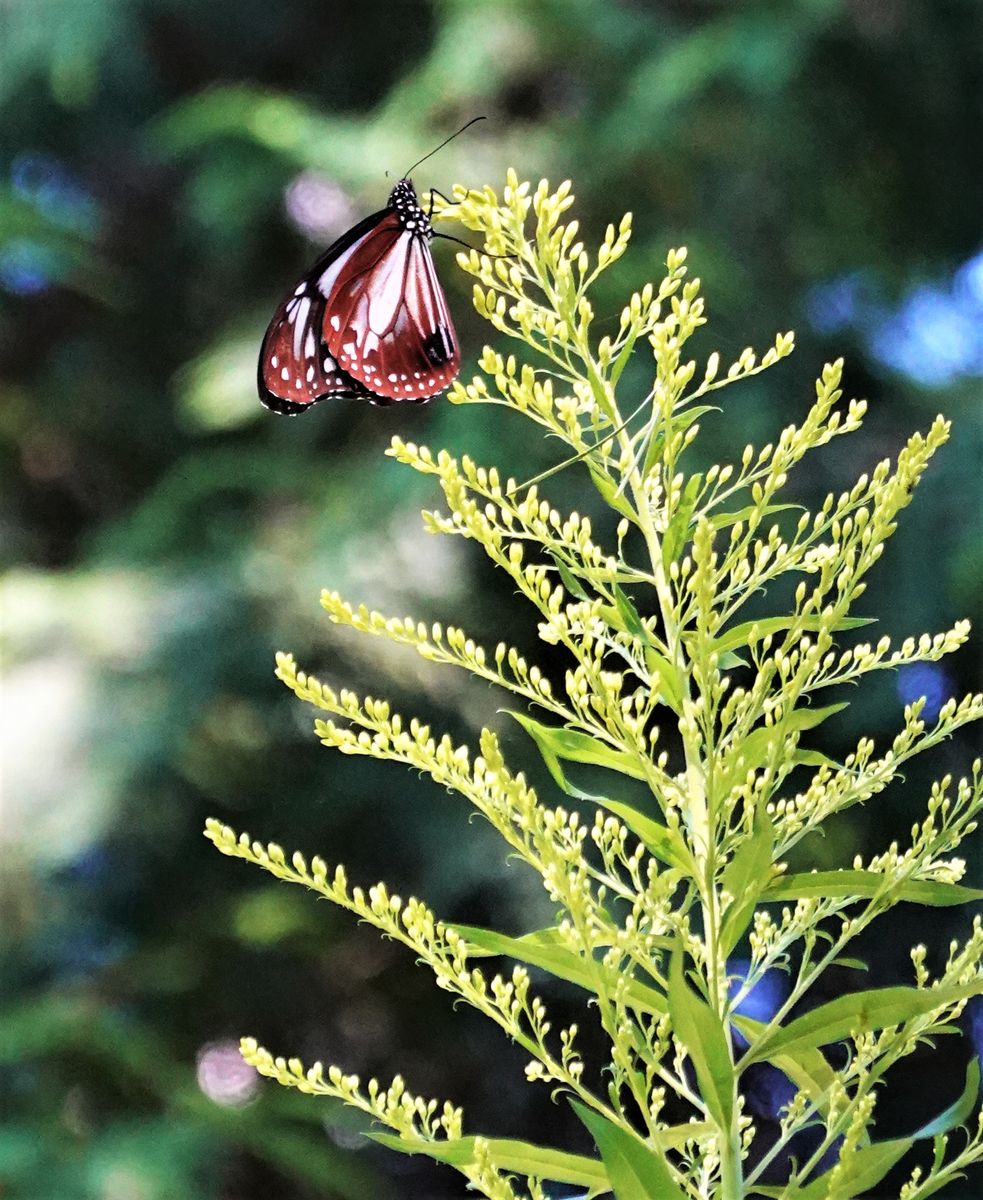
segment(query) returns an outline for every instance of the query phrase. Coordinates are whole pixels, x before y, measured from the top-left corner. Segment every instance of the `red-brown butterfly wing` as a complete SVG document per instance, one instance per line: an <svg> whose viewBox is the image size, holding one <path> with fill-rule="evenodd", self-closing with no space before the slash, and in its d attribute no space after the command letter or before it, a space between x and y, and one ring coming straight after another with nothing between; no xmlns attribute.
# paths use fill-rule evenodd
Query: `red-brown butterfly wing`
<svg viewBox="0 0 983 1200"><path fill-rule="evenodd" d="M277 309L264 337L258 362L258 391L262 403L277 413L293 415L306 411L313 404L329 396L372 398L368 388L341 369L323 341L325 298L324 279L338 271L359 243L387 214L387 209L366 218L344 234L329 248Z"/></svg>
<svg viewBox="0 0 983 1200"><path fill-rule="evenodd" d="M313 404L330 396L364 397L368 390L342 370L322 340L324 300L308 278L278 308L264 338L259 360L258 383L260 398L267 407L282 414L293 415L305 411Z"/></svg>
<svg viewBox="0 0 983 1200"><path fill-rule="evenodd" d="M320 283L325 290L323 340L343 371L370 390L378 404L428 400L446 388L459 372L460 356L455 331L436 273L426 237L403 227L397 212L390 212L352 247L351 252L325 272Z"/></svg>

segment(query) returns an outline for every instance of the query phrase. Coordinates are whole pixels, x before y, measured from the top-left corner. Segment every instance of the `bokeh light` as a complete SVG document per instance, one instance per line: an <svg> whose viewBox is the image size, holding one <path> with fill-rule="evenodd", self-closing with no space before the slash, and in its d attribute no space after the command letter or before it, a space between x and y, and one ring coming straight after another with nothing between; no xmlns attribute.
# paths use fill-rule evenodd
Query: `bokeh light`
<svg viewBox="0 0 983 1200"><path fill-rule="evenodd" d="M898 697L903 705L909 705L920 699L925 701L922 713L923 720L931 722L936 719L942 706L952 694L952 685L944 667L938 663L923 662L903 666L898 670L896 687Z"/></svg>
<svg viewBox="0 0 983 1200"><path fill-rule="evenodd" d="M944 387L966 377L983 377L983 252L965 261L950 277L939 282L921 283L910 289L900 303L891 307L883 297L876 278L865 272L853 272L814 286L807 295L806 309L812 328L827 336L853 329L863 336L876 362L904 375L923 387Z"/></svg>
<svg viewBox="0 0 983 1200"><path fill-rule="evenodd" d="M217 1104L229 1107L238 1107L249 1103L257 1094L260 1081L256 1070L243 1060L237 1042L229 1040L211 1043L200 1050L197 1059L197 1081L202 1092Z"/></svg>
<svg viewBox="0 0 983 1200"><path fill-rule="evenodd" d="M285 192L285 208L293 224L313 242L326 244L333 241L354 223L356 214L353 203L347 193L337 182L314 170L303 171L291 181Z"/></svg>
<svg viewBox="0 0 983 1200"><path fill-rule="evenodd" d="M53 262L53 255L46 247L30 239L18 238L0 246L0 287L16 296L34 296L46 291L51 282Z"/></svg>

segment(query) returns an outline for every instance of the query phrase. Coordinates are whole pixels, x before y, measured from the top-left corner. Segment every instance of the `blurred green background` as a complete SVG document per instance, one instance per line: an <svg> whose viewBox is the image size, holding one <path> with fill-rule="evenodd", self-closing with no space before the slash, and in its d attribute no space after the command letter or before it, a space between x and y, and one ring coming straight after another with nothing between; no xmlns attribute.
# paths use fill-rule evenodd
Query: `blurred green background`
<svg viewBox="0 0 983 1200"><path fill-rule="evenodd" d="M283 647L329 681L383 694L469 741L500 701L485 688L329 626L316 602L322 584L387 612L460 623L481 640L533 643L529 617L467 545L425 536L417 514L435 495L381 453L392 434L467 451L525 478L556 460L513 414L447 405L383 409L337 400L293 421L268 414L255 400L255 354L276 302L325 244L387 197L392 178L474 114L490 117L416 172L417 187L501 184L509 164L525 177L573 178L588 236L632 208L636 240L598 300L615 315L627 291L659 273L667 246L685 244L709 297L711 327L701 347L733 354L793 327L800 347L792 360L734 392L706 429L699 457L732 456L804 414L822 361L845 353L848 388L872 401L866 432L813 457L794 486L806 501L849 482L943 409L956 427L864 598L883 631L902 636L981 617L983 420L983 6L976 0L359 0L1 0L0 5L0 448L3 496L3 751L0 1196L20 1200L231 1200L464 1196L457 1176L376 1149L346 1113L258 1082L236 1057L237 1036L252 1033L277 1052L329 1059L363 1075L404 1072L412 1089L464 1103L469 1129L583 1145L565 1110L522 1081L522 1058L472 1013L454 1010L405 953L302 894L215 854L199 833L206 815L349 866L351 878L422 894L443 916L523 931L550 918L537 884L503 862L496 841L452 798L405 772L324 752L310 734L310 715L273 680L272 652ZM819 866L904 836L935 774L965 772L979 744L973 730L809 849ZM866 732L888 740L906 700L926 693L929 709L980 682L979 640L954 661L875 681L826 736L838 751ZM953 1040L918 1057L883 1105L878 1132L906 1131L957 1093L969 1044ZM877 982L904 978L909 944L923 938L936 964L967 913L907 910L865 948ZM452 245L434 246L468 363L490 332L474 318ZM545 487L559 506L590 506L583 475L571 469ZM764 1122L775 1115L774 1080L748 1100ZM983 885L977 849L968 880ZM642 361L628 386L646 387ZM517 762L528 749L506 733Z"/></svg>

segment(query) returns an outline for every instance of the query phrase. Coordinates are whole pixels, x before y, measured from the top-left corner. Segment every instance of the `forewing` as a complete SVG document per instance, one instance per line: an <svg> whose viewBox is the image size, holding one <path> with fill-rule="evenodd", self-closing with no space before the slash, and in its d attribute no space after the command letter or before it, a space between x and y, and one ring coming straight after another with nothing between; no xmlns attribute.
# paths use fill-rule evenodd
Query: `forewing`
<svg viewBox="0 0 983 1200"><path fill-rule="evenodd" d="M292 415L306 411L311 405L329 396L374 398L362 384L340 368L335 357L328 349L323 340L326 281L340 271L353 251L386 214L385 209L366 218L344 234L324 253L307 275L277 309L264 337L258 363L258 389L261 401L275 412Z"/></svg>
<svg viewBox="0 0 983 1200"><path fill-rule="evenodd" d="M355 245L342 263L326 279L324 340L342 370L371 390L377 403L426 400L444 390L459 372L460 358L455 332L425 237L403 228L396 213L390 213Z"/></svg>

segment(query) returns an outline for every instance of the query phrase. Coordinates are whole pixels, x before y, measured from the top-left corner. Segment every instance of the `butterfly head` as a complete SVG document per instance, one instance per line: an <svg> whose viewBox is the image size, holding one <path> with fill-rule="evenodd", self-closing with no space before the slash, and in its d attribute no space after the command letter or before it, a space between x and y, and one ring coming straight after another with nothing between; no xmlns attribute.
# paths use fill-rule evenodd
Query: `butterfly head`
<svg viewBox="0 0 983 1200"><path fill-rule="evenodd" d="M389 197L389 207L395 211L403 228L416 235L429 239L433 236L430 219L419 203L412 181L408 178L403 178L396 183Z"/></svg>

